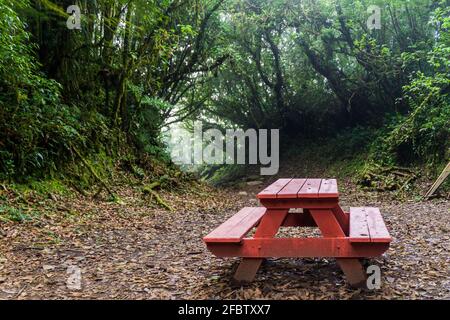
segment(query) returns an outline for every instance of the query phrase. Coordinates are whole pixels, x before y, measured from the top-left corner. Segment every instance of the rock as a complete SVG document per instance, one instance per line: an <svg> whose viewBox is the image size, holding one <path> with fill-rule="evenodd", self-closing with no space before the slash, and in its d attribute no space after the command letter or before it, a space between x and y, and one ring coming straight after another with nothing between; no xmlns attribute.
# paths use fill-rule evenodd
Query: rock
<svg viewBox="0 0 450 320"><path fill-rule="evenodd" d="M247 185L252 186L261 185L262 183L262 181L249 181L248 180Z"/></svg>
<svg viewBox="0 0 450 320"><path fill-rule="evenodd" d="M239 195L246 196L248 195L248 193L244 191L242 191L238 193Z"/></svg>
<svg viewBox="0 0 450 320"><path fill-rule="evenodd" d="M50 271L55 269L56 267L52 265L43 265L43 270L46 271Z"/></svg>

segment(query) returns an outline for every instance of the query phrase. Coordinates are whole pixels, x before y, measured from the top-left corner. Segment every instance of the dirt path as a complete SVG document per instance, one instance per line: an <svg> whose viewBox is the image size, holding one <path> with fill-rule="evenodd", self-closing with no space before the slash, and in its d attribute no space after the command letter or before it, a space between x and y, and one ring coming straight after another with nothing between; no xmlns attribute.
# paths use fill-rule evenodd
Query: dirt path
<svg viewBox="0 0 450 320"><path fill-rule="evenodd" d="M202 190L188 191L183 194L162 193L163 197L176 209L172 212L150 207L148 199L143 198L139 190L128 187L118 190L123 204L74 198L39 200L34 205L42 208L41 216L24 223L1 222L0 237L0 299L61 299L76 298L99 299L177 299L181 298L196 299L261 299L349 299L402 298L411 299L450 298L449 260L450 236L449 202L441 199L426 202L408 201L398 202L384 199L377 194L357 191L351 182L340 180L341 202L346 210L351 205L380 206L394 240L390 250L382 258L369 262L382 267L382 289L366 292L349 288L333 259L272 259L267 261L259 272L256 281L246 288L231 289L229 281L238 259L217 259L208 252L200 238L243 206L257 206L255 194L263 185L246 186L244 190L214 190L206 187ZM78 269L81 274L81 290L68 284Z"/></svg>

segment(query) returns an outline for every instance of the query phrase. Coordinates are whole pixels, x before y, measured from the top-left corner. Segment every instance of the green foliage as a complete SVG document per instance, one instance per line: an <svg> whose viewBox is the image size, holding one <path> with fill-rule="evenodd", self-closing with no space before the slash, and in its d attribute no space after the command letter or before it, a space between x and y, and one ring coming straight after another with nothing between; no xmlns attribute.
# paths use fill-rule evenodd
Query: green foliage
<svg viewBox="0 0 450 320"><path fill-rule="evenodd" d="M243 181L242 179L246 176L248 170L248 166L242 165L222 165L224 166L212 167L208 167L204 168L203 172L200 173L207 181L213 185L217 186L232 185L236 186L236 182Z"/></svg>
<svg viewBox="0 0 450 320"><path fill-rule="evenodd" d="M6 205L0 205L0 220L7 221L20 222L24 222L32 220L32 215L28 214L30 213L25 213L22 208L17 208Z"/></svg>
<svg viewBox="0 0 450 320"><path fill-rule="evenodd" d="M171 82L183 90L183 84L177 83L189 70L174 74L168 61L174 58L173 52L185 41L190 41L198 36L197 27L201 20L194 15L179 17L180 12L169 2L149 4L145 1L135 1L134 5L124 1L114 2L103 0L105 11L87 4L83 9L83 24L103 23L105 31L103 39L95 28L87 32L68 31L65 27L65 1L46 1L30 2L26 0L2 1L0 3L0 180L21 181L65 176L82 187L92 185L92 175L84 168L74 150L78 150L101 176L111 177L110 171L116 159L120 159L120 153L133 153L136 158L146 154L168 161L160 140L160 130L166 117L171 116L169 97L155 98L166 89L161 79L170 74L178 79ZM114 35L140 44L131 50L110 50ZM119 24L119 12L126 9L135 11L135 15L129 16L130 23L125 25ZM191 54L184 53L184 58L190 59L190 67L195 67L199 60L191 59ZM89 44L97 41L104 47L101 51ZM201 48L197 48L195 55L201 53ZM155 36L147 40L148 34ZM175 19L179 24L173 26ZM97 15L103 15L100 21Z"/></svg>
<svg viewBox="0 0 450 320"><path fill-rule="evenodd" d="M0 180L13 176L23 176L29 174L37 169L41 170L45 167L54 165L52 153L57 152L53 147L65 142L69 138L76 134L75 130L64 122L64 116L69 112L59 105L59 86L56 82L46 79L38 72L37 63L33 57L30 48L26 43L29 39L29 35L24 29L24 25L12 8L4 2L0 2L0 9L0 144L2 148L0 155Z"/></svg>
<svg viewBox="0 0 450 320"><path fill-rule="evenodd" d="M55 194L66 194L68 191L67 186L62 183L61 181L57 180L42 180L40 181L31 181L28 185L29 189L30 189L42 195Z"/></svg>
<svg viewBox="0 0 450 320"><path fill-rule="evenodd" d="M413 162L419 162L440 163L449 158L450 138L450 128L449 124L450 114L450 41L449 33L450 20L449 15L450 9L439 7L434 12L430 23L440 26L437 32L437 39L432 49L424 52L418 51L413 54L407 53L403 54L404 68L421 63L426 65L425 71L415 71L410 74L411 82L404 86L404 98L410 107L410 112L404 115L400 114L391 117L387 128L374 143L372 153L375 160L381 163L392 165L396 163L403 164L409 164Z"/></svg>
<svg viewBox="0 0 450 320"><path fill-rule="evenodd" d="M157 177L164 175L156 162L170 163L162 141L162 128L174 122L191 122L198 117L215 127L279 128L284 139L300 140L310 144L333 140L335 145L321 150L330 157L324 161L353 161L352 170L361 164L361 154L370 153L369 162L381 165L409 165L414 162L441 163L447 158L449 149L450 27L448 1L393 1L374 0L383 13L381 30L368 30L366 23L368 16L366 1L290 0L175 1L119 0L78 1L83 15L81 30L68 30L65 26L67 1L0 0L0 181L52 180L59 175L82 188L91 186L96 174L103 179L111 178L118 163L143 181L149 170ZM213 178L235 174L236 168L221 169ZM215 175L207 168L202 168L207 176Z"/></svg>
<svg viewBox="0 0 450 320"><path fill-rule="evenodd" d="M163 144L161 143L160 136L160 130L163 124L163 120L161 114L171 107L168 103L162 100L146 96L142 96L140 104L140 110L134 113L133 122L132 120L130 132L135 138L136 146L140 152L144 152L156 157L161 158L166 157Z"/></svg>

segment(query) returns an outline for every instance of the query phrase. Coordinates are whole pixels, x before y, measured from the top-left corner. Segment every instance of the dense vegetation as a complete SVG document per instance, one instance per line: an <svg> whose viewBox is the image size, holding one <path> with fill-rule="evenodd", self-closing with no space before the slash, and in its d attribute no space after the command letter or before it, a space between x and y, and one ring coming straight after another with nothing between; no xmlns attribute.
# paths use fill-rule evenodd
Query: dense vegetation
<svg viewBox="0 0 450 320"><path fill-rule="evenodd" d="M379 168L417 164L441 165L448 159L450 144L450 8L447 0L373 0L167 0L163 1L141 0L0 0L0 180L19 181L60 176L87 185L91 175L105 175L115 163L139 173L142 168L155 171L155 163L168 160L161 137L161 130L176 121L187 125L197 118L217 128L236 126L244 128L281 128L283 141L298 140L314 144L326 139L337 138L336 153L366 153L369 160L364 163ZM75 3L82 9L81 30L68 30L66 8ZM369 29L366 22L371 13L366 10L371 4L381 7L381 29Z"/></svg>

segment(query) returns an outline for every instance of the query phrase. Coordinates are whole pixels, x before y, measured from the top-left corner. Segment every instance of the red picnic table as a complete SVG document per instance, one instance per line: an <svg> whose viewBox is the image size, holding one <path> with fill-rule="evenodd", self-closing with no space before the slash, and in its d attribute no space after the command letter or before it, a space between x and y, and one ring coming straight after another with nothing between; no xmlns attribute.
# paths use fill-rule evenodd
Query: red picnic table
<svg viewBox="0 0 450 320"><path fill-rule="evenodd" d="M257 196L263 207L248 207L244 208L206 236L203 239L210 251L218 257L239 257L243 258L233 278L235 282L242 283L249 282L253 280L264 258L271 258L334 257L345 275L350 285L363 288L366 284L366 273L359 259L380 256L389 248L391 238L378 208L368 207L351 207L349 213L343 211L339 204L339 194L336 179L279 179L262 191ZM318 227L323 237L295 238L275 238L280 226L289 227ZM256 230L253 237L245 237L255 226ZM290 212L295 208L301 208L303 212Z"/></svg>

